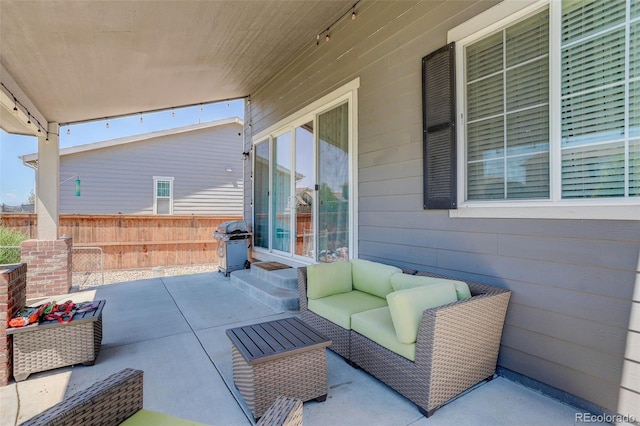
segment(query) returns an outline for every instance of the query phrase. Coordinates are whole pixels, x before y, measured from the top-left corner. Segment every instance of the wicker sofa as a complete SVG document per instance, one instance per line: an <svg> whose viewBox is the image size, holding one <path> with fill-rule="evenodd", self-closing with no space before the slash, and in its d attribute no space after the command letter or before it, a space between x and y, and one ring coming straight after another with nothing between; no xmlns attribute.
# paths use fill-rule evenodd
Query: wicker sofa
<svg viewBox="0 0 640 426"><path fill-rule="evenodd" d="M77 393L21 424L21 426L55 426L78 425L88 426L99 425L105 426L116 425L144 425L157 426L164 425L179 426L196 425L200 424L152 411L143 409L143 371L127 368L108 377ZM257 424L259 426L302 426L303 407L302 401L296 398L280 396L268 409Z"/></svg>
<svg viewBox="0 0 640 426"><path fill-rule="evenodd" d="M415 357L413 361L390 350L355 331L340 326L313 311L309 310L307 289L308 271L306 266L297 269L301 319L333 341L329 348L343 357L351 364L368 372L415 403L422 414L428 417L439 408L469 388L484 380L490 380L495 372L503 325L511 292L497 287L466 281L471 294L470 298L424 310L421 317L415 344ZM400 273L449 280L443 275L407 270Z"/></svg>

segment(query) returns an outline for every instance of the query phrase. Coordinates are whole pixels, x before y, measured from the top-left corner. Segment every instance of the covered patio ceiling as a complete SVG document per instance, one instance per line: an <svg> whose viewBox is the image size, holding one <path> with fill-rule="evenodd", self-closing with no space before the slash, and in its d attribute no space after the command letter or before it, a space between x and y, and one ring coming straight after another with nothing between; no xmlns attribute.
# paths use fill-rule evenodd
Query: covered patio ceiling
<svg viewBox="0 0 640 426"><path fill-rule="evenodd" d="M63 124L249 96L290 63L305 49L316 44L316 37L344 14L350 12L356 0L275 0L241 1L237 0L175 1L25 1L1 0L0 5L0 80L13 82L47 121ZM0 117L0 127L11 133L24 133L24 128L6 104Z"/></svg>

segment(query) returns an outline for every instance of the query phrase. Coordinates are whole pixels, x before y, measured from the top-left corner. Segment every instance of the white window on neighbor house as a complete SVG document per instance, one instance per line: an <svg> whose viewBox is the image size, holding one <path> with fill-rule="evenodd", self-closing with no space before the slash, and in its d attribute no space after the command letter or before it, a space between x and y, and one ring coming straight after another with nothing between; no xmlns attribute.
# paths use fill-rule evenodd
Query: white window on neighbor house
<svg viewBox="0 0 640 426"><path fill-rule="evenodd" d="M174 177L154 177L154 214L161 215L169 215L173 214L173 185Z"/></svg>
<svg viewBox="0 0 640 426"><path fill-rule="evenodd" d="M549 217L555 217L549 208L582 214L596 218L614 218L618 215L638 214L640 203L640 37L640 2L636 0L553 1L519 2L508 0L449 32L449 41L456 41L456 71L458 138L458 202L463 217L465 208L544 207ZM527 214L535 216L543 210L529 209ZM632 207L634 212L619 206Z"/></svg>

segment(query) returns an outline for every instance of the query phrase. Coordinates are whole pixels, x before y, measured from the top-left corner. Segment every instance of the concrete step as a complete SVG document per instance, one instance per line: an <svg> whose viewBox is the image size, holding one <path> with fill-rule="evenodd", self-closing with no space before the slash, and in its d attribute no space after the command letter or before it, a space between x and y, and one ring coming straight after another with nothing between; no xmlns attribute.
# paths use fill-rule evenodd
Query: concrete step
<svg viewBox="0 0 640 426"><path fill-rule="evenodd" d="M239 270L230 273L230 281L232 285L245 293L275 310L280 311L297 311L299 308L298 291L293 289L282 287L269 282L253 274L251 270Z"/></svg>
<svg viewBox="0 0 640 426"><path fill-rule="evenodd" d="M297 272L296 268L291 268L269 271L256 266L255 262L250 269L253 275L276 286L293 289L297 290L298 286L297 277Z"/></svg>

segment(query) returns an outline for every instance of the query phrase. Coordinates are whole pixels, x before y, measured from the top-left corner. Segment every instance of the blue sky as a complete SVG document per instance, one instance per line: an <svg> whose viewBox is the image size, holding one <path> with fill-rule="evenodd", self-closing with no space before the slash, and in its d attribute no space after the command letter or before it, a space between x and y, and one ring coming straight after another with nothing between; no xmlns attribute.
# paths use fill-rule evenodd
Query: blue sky
<svg viewBox="0 0 640 426"><path fill-rule="evenodd" d="M131 135L178 127L235 116L243 118L244 112L244 100L235 100L198 106L146 114L141 114L115 119L110 119L108 129L104 120L67 126L60 128L60 148L64 148L99 141L108 140ZM17 205L27 202L31 190L35 190L35 174L34 170L24 165L18 156L37 152L37 138L17 135L12 135L0 130L0 203L11 205ZM71 134L66 134L69 128Z"/></svg>

